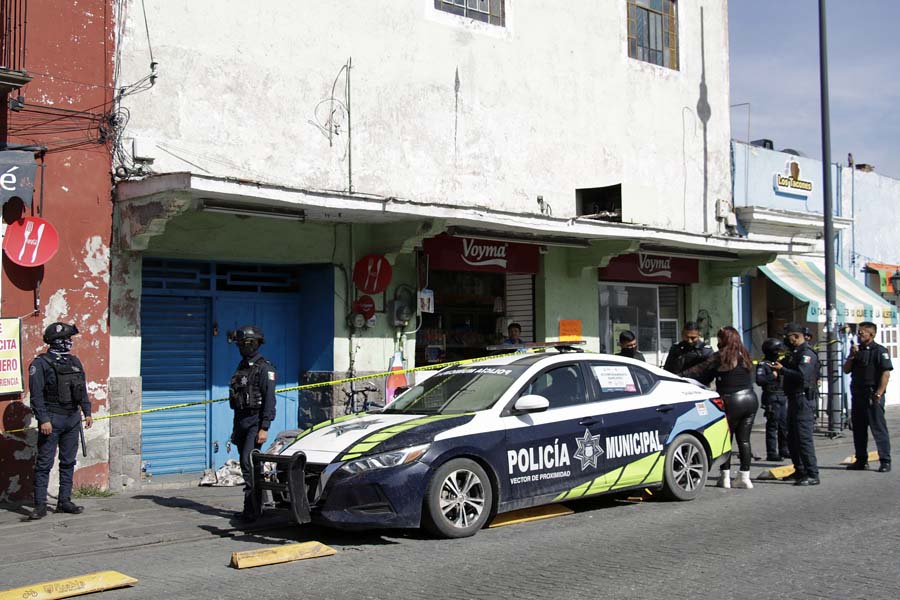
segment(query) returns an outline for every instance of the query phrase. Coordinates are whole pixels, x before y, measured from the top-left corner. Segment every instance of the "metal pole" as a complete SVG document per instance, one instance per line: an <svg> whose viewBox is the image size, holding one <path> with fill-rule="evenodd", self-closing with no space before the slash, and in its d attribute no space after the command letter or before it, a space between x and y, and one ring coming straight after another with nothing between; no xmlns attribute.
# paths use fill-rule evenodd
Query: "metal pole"
<svg viewBox="0 0 900 600"><path fill-rule="evenodd" d="M835 421L836 413L840 410L839 399L839 391L835 389L838 381L838 366L835 358L836 342L836 308L835 261L832 187L831 176L830 120L829 99L827 49L827 36L825 0L819 0L819 32L820 78L823 184L824 202L823 210L824 226L826 309L826 366L828 389L827 400L828 431L833 433L837 429Z"/></svg>

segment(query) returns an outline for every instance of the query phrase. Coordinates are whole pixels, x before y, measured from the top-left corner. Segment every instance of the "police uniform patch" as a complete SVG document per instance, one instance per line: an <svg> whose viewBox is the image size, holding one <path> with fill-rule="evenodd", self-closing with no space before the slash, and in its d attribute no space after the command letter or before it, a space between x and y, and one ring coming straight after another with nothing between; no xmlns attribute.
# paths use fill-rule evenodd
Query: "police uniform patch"
<svg viewBox="0 0 900 600"><path fill-rule="evenodd" d="M887 352L883 352L882 354L882 358L886 360L890 359L889 358L889 354Z"/></svg>
<svg viewBox="0 0 900 600"><path fill-rule="evenodd" d="M275 381L275 372L271 371L269 371L268 374L268 379L271 381Z"/></svg>
<svg viewBox="0 0 900 600"><path fill-rule="evenodd" d="M811 358L809 355L805 355L804 357L803 355L803 364L808 364L811 362Z"/></svg>
<svg viewBox="0 0 900 600"><path fill-rule="evenodd" d="M36 373L36 368L33 364L29 369L29 374L31 375L35 375Z"/></svg>

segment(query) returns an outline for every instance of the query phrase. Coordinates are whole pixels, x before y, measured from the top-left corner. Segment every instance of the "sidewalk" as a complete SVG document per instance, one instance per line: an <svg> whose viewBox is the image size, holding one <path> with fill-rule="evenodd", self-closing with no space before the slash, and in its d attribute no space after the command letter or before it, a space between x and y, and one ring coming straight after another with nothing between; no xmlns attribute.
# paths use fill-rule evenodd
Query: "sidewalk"
<svg viewBox="0 0 900 600"><path fill-rule="evenodd" d="M172 479L159 478L140 491L103 498L83 498L76 501L86 509L81 515L51 513L40 521L27 521L31 507L0 503L0 539L15 540L15 551L7 553L3 563L19 563L38 559L130 548L153 544L181 542L239 535L248 531L294 527L285 511L271 511L251 526L236 527L230 518L242 505L241 487L201 487L196 484L200 477L188 479L180 475ZM821 466L836 467L841 460L852 453L852 432L846 430L841 437L831 438L817 435L815 441ZM888 424L896 450L900 447L900 407L890 407L887 412ZM757 422L751 434L754 454L765 454L761 422ZM752 470L753 476L774 465L770 463L756 462ZM827 485L827 471L823 477L823 485ZM874 442L870 439L870 450L874 450Z"/></svg>

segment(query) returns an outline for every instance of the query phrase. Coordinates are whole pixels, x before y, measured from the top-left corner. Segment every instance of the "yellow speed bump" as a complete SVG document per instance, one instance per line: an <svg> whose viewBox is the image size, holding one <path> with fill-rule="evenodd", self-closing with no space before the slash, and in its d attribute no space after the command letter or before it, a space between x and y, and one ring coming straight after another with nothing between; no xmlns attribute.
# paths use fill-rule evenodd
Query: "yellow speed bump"
<svg viewBox="0 0 900 600"><path fill-rule="evenodd" d="M879 456L877 451L869 451L867 461L872 462L879 460ZM842 460L840 464L847 465L853 463L855 460L855 455L851 455Z"/></svg>
<svg viewBox="0 0 900 600"><path fill-rule="evenodd" d="M560 504L551 504L542 506L518 510L498 515L487 528L492 528L521 523L568 515L574 513L574 511Z"/></svg>
<svg viewBox="0 0 900 600"><path fill-rule="evenodd" d="M767 480L779 480L787 478L794 474L795 470L793 465L788 465L771 468L763 472L755 479L764 481Z"/></svg>
<svg viewBox="0 0 900 600"><path fill-rule="evenodd" d="M316 558L336 554L336 550L319 542L313 541L301 543L284 545L280 547L232 553L231 566L238 569Z"/></svg>
<svg viewBox="0 0 900 600"><path fill-rule="evenodd" d="M0 592L0 600L24 599L37 600L49 600L65 598L134 585L139 580L115 571L102 571L85 575L41 583Z"/></svg>

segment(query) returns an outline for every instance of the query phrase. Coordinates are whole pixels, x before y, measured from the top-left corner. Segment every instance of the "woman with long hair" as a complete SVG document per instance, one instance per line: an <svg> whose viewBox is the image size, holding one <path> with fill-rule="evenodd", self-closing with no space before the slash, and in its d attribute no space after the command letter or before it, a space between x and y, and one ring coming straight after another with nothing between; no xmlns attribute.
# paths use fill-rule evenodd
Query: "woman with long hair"
<svg viewBox="0 0 900 600"><path fill-rule="evenodd" d="M715 379L716 390L724 401L726 416L732 434L737 443L740 465L739 477L735 483L736 488L752 489L749 470L751 458L750 435L754 419L759 407L758 399L753 388L753 365L749 352L743 344L740 335L736 329L727 325L718 331L718 351L705 361L681 373L682 376L694 378L707 385ZM718 487L731 488L731 459L730 455L722 465Z"/></svg>

